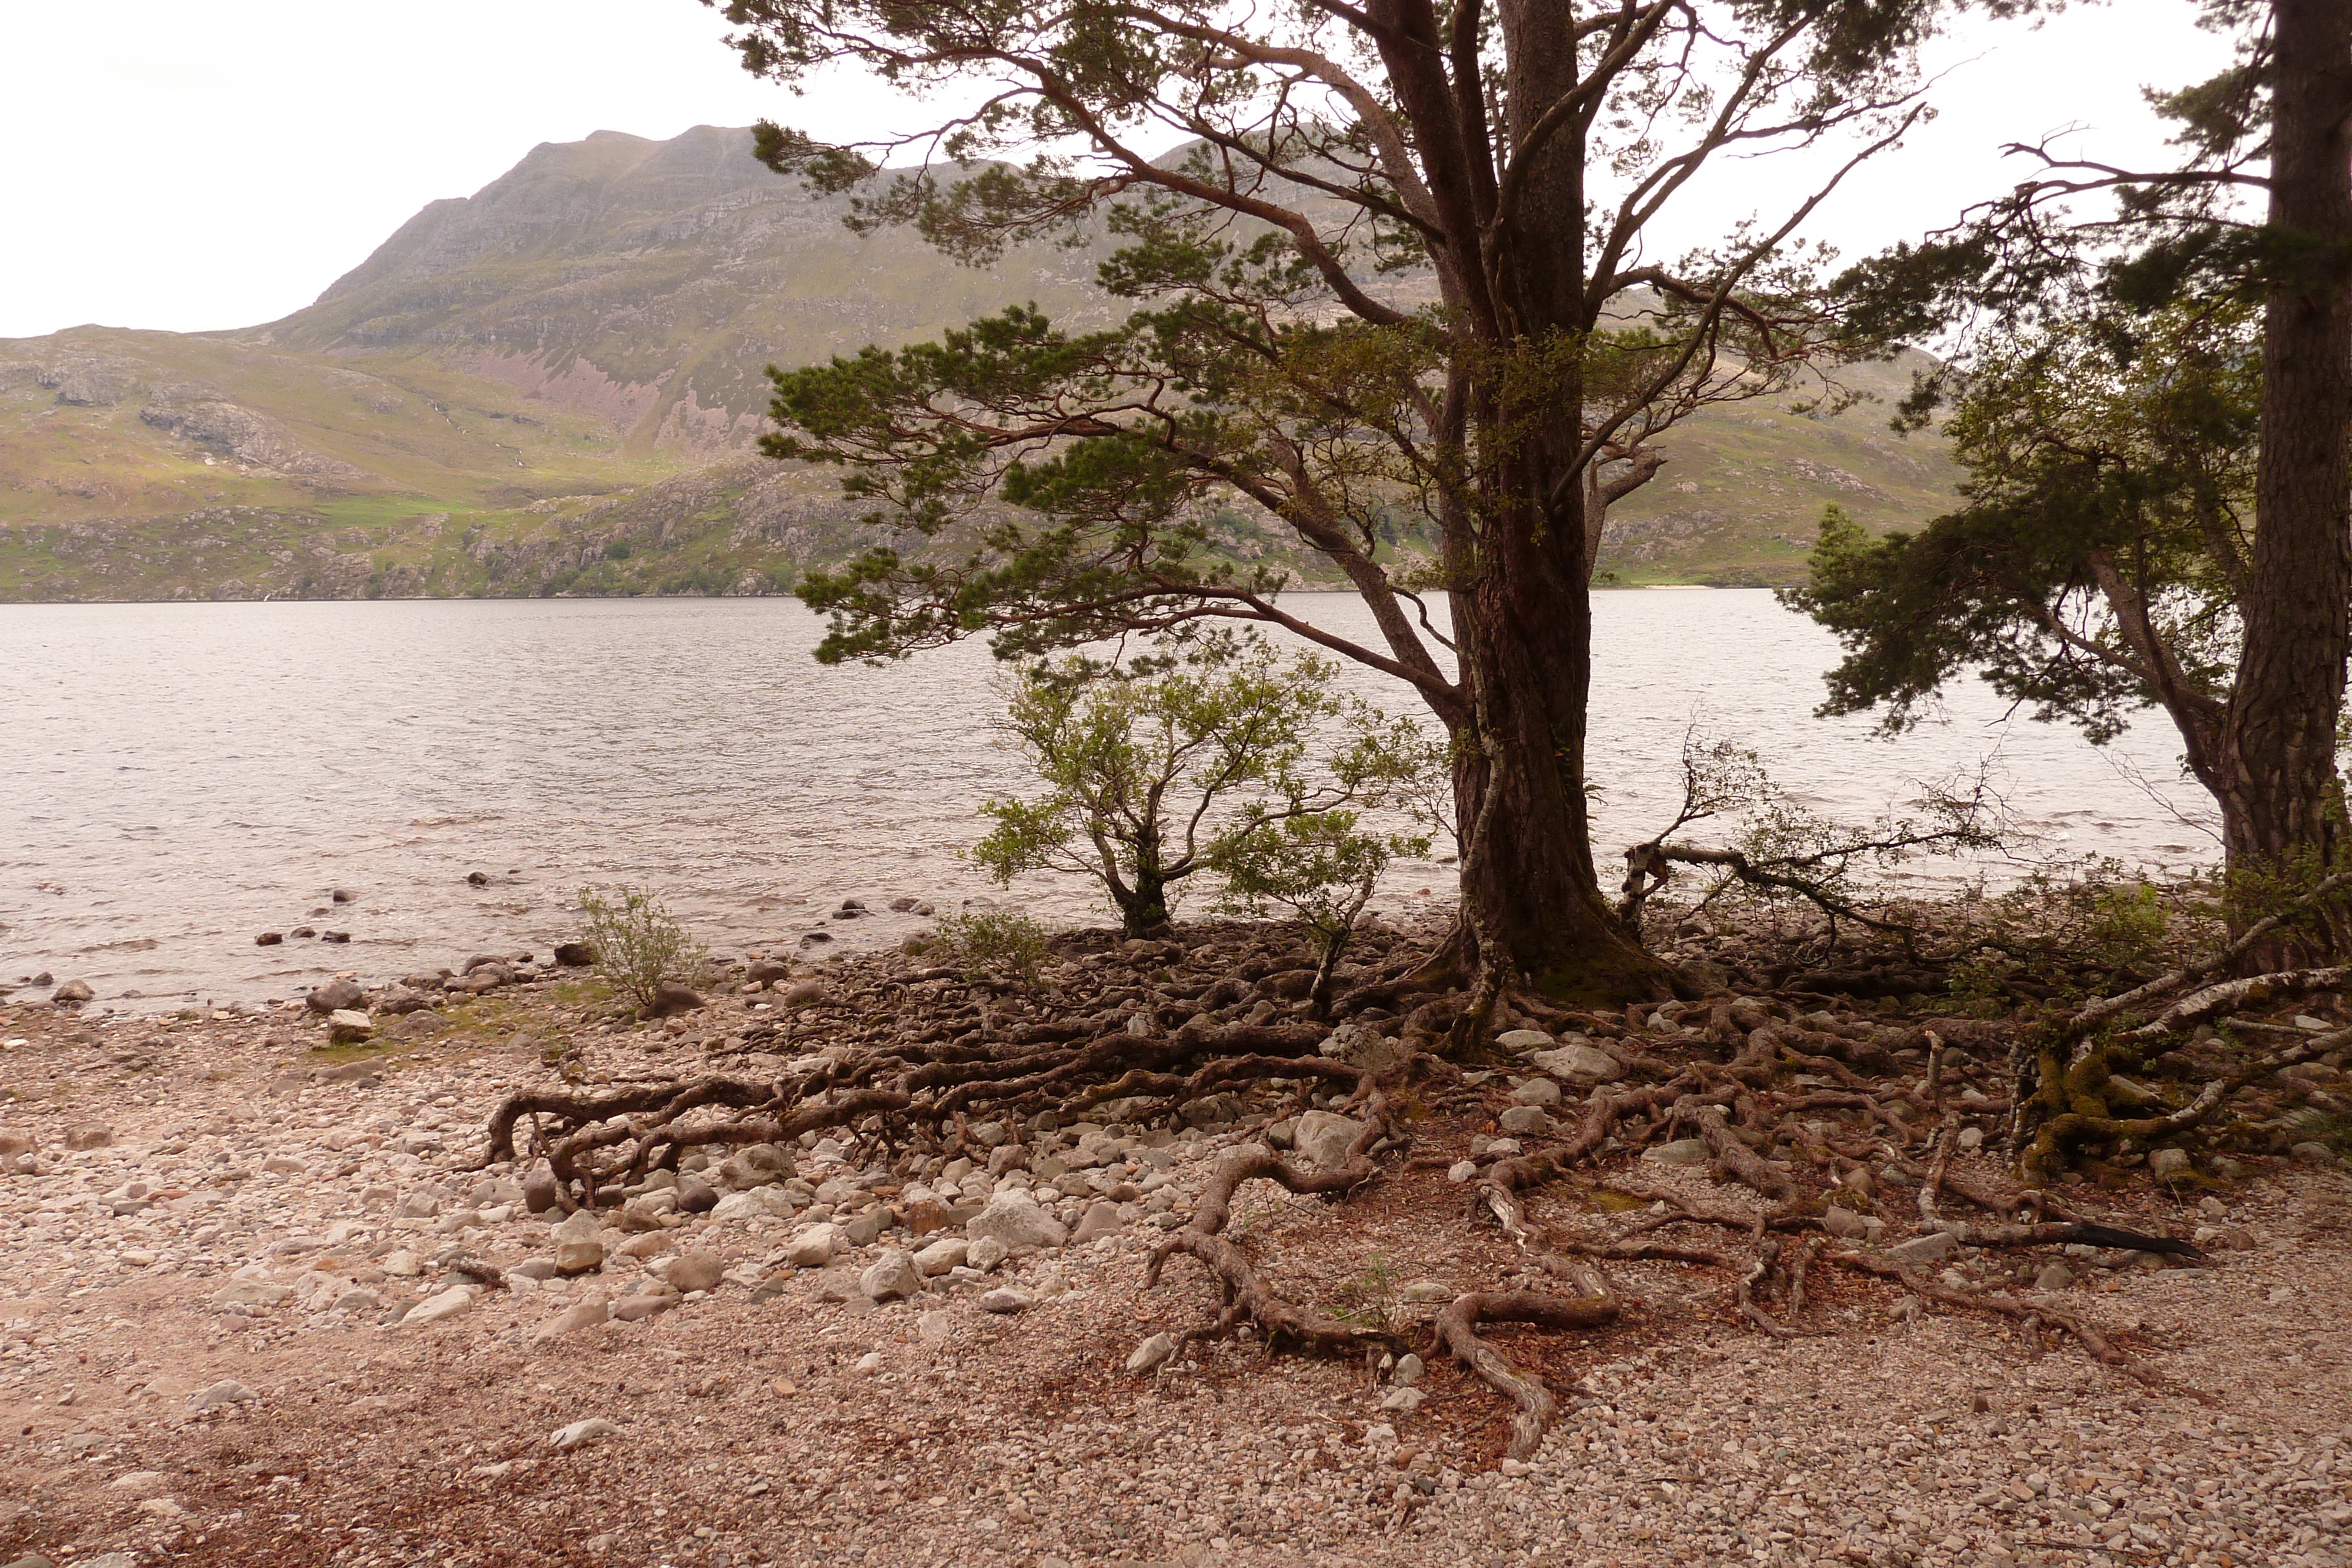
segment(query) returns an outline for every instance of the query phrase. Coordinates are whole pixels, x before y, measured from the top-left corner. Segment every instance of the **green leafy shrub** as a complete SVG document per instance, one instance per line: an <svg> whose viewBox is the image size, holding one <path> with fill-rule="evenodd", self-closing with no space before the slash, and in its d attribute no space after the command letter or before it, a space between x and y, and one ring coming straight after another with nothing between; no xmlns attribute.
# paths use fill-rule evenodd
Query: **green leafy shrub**
<svg viewBox="0 0 2352 1568"><path fill-rule="evenodd" d="M580 890L575 906L582 918L581 936L596 950L595 969L615 990L648 1009L655 1006L659 988L667 980L688 985L700 976L707 959L706 951L652 891L620 885L608 897L590 887Z"/></svg>
<svg viewBox="0 0 2352 1568"><path fill-rule="evenodd" d="M1225 879L1222 905L1236 912L1261 917L1279 908L1306 924L1320 947L1310 998L1318 1010L1328 1006L1333 974L1385 870L1396 859L1426 857L1432 845L1429 835L1384 834L1362 830L1359 812L1341 810L1295 814L1255 813L1220 841L1212 859Z"/></svg>
<svg viewBox="0 0 2352 1568"><path fill-rule="evenodd" d="M1174 895L1187 880L1228 860L1232 836L1262 833L1286 821L1397 800L1430 773L1444 755L1413 727L1333 689L1336 666L1311 653L1286 653L1255 638L1203 640L1181 656L1147 655L1121 667L1080 658L1029 668L1014 690L999 729L1047 788L1035 799L989 800L982 810L995 824L971 853L1002 884L1026 872L1050 868L1089 877L1102 883L1129 936L1143 936L1168 921Z"/></svg>
<svg viewBox="0 0 2352 1568"><path fill-rule="evenodd" d="M1039 967L1049 951L1050 933L1039 922L1015 912L981 910L941 917L938 923L933 949L950 965L962 970L968 978L979 978L987 975L1011 973L1034 985L1037 978Z"/></svg>

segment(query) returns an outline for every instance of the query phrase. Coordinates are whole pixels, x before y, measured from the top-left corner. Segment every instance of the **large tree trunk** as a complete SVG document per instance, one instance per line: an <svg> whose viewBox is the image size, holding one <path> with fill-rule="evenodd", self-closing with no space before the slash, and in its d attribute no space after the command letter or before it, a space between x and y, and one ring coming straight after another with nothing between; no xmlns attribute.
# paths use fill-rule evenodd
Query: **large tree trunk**
<svg viewBox="0 0 2352 1568"><path fill-rule="evenodd" d="M1539 992L1558 999L1608 1005L1672 994L1668 969L1633 940L1601 893L1591 846L1584 770L1591 615L1586 585L1518 562L1519 569L1488 575L1473 596L1461 645L1464 659L1475 660L1484 690L1486 756L1467 745L1460 747L1455 783L1463 841L1462 894L1502 956Z"/></svg>
<svg viewBox="0 0 2352 1568"><path fill-rule="evenodd" d="M1581 378L1570 372L1552 382L1545 407L1529 410L1496 383L1510 380L1491 371L1479 408L1487 472L1475 565L1452 601L1473 718L1457 748L1455 792L1463 845L1462 894L1475 930L1535 988L1554 998L1607 1004L1667 993L1667 969L1632 940L1603 898L1595 873L1584 789L1587 706L1591 672L1591 573L1577 454L1583 438ZM1492 278L1500 353L1547 353L1555 340L1591 329L1584 270L1584 136L1571 126L1533 153L1516 218L1489 242L1494 251L1460 259L1465 274ZM1535 0L1501 0L1496 16L1507 37L1510 140L1524 144L1543 108L1570 94L1578 80L1577 47L1567 9Z"/></svg>
<svg viewBox="0 0 2352 1568"><path fill-rule="evenodd" d="M2269 223L2281 275L2272 280L2264 319L2263 397L2250 586L2243 603L2244 649L2220 748L2231 779L2222 798L2231 870L2301 878L2334 866L2340 854L2336 824L2341 803L2335 758L2347 657L2347 597L2352 595L2352 0L2274 0L2274 93Z"/></svg>

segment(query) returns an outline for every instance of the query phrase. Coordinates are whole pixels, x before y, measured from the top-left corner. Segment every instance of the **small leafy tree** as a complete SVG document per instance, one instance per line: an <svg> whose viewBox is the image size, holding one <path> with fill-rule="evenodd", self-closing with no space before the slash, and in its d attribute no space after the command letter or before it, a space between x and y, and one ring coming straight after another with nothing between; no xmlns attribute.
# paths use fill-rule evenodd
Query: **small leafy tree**
<svg viewBox="0 0 2352 1568"><path fill-rule="evenodd" d="M1139 936L1168 921L1172 889L1213 864L1225 837L1382 797L1395 781L1426 767L1431 750L1409 720L1391 722L1369 705L1332 691L1335 666L1312 653L1285 655L1258 640L1210 639L1181 656L1146 656L1122 667L1077 657L1032 667L1021 677L999 727L1048 788L1034 800L991 800L982 810L996 823L971 854L1003 884L1024 873L1050 868L1087 875L1101 883L1129 934ZM1340 737L1330 755L1312 761L1316 738L1326 730Z"/></svg>
<svg viewBox="0 0 2352 1568"><path fill-rule="evenodd" d="M1310 998L1318 1013L1328 1006L1334 972L1381 876L1394 859L1426 856L1431 836L1364 831L1357 810L1336 810L1286 816L1256 814L1222 840L1214 853L1215 865L1226 880L1222 901L1229 909L1261 916L1276 908L1286 909L1308 927L1319 942L1320 953Z"/></svg>
<svg viewBox="0 0 2352 1568"><path fill-rule="evenodd" d="M582 917L582 937L595 949L595 971L617 990L648 1010L656 1007L660 986L667 981L689 982L700 974L707 958L706 951L652 891L621 884L609 898L590 887L580 890L575 906Z"/></svg>
<svg viewBox="0 0 2352 1568"><path fill-rule="evenodd" d="M1050 936L1043 925L1018 912L979 910L942 917L937 924L935 942L941 956L971 979L1009 971L1033 986L1037 981L1039 967L1049 950Z"/></svg>

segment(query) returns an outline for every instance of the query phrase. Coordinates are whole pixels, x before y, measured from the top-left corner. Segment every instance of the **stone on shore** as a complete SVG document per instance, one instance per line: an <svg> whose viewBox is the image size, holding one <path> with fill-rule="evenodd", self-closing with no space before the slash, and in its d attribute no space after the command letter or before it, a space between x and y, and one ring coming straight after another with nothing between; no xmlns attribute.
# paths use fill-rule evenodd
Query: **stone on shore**
<svg viewBox="0 0 2352 1568"><path fill-rule="evenodd" d="M1309 1111L1299 1116L1294 1134L1294 1145L1297 1152L1308 1157L1318 1168L1334 1170L1346 1163L1348 1148L1365 1125L1362 1122L1324 1111Z"/></svg>
<svg viewBox="0 0 2352 1568"><path fill-rule="evenodd" d="M453 1286L421 1301L400 1319L394 1327L402 1331L432 1325L461 1315L470 1310L475 1295L471 1287L460 1284Z"/></svg>
<svg viewBox="0 0 2352 1568"><path fill-rule="evenodd" d="M1010 1256L1066 1246L1068 1236L1066 1228L1039 1207L1034 1197L1023 1188L996 1194L965 1227L968 1239L975 1243L990 1239L1001 1243Z"/></svg>
<svg viewBox="0 0 2352 1568"><path fill-rule="evenodd" d="M878 1302L913 1297L923 1292L923 1278L912 1259L903 1250L894 1249L887 1251L860 1275L859 1287L865 1295Z"/></svg>
<svg viewBox="0 0 2352 1568"><path fill-rule="evenodd" d="M609 1308L602 1298L591 1297L570 1306L541 1324L534 1332L533 1338L546 1339L578 1332L605 1322L610 1317Z"/></svg>
<svg viewBox="0 0 2352 1568"><path fill-rule="evenodd" d="M1615 1058L1588 1044L1573 1043L1556 1050L1538 1051L1527 1059L1539 1070L1553 1076L1587 1083L1614 1081L1622 1077L1623 1069Z"/></svg>
<svg viewBox="0 0 2352 1568"><path fill-rule="evenodd" d="M202 1413L231 1406L248 1404L257 1400L254 1391L234 1379L224 1379L192 1396L189 1403L192 1412Z"/></svg>
<svg viewBox="0 0 2352 1568"><path fill-rule="evenodd" d="M706 1005L704 998L688 988L670 982L664 982L656 988L651 1012L656 1017L667 1018L699 1009Z"/></svg>
<svg viewBox="0 0 2352 1568"><path fill-rule="evenodd" d="M561 1451L567 1451L599 1438L619 1435L620 1429L614 1423L601 1417L591 1417L563 1427L551 1434L549 1440L551 1446Z"/></svg>
<svg viewBox="0 0 2352 1568"><path fill-rule="evenodd" d="M311 990L304 998L307 1009L315 1013L325 1015L356 1007L364 998L364 991L355 981L335 977Z"/></svg>
<svg viewBox="0 0 2352 1568"><path fill-rule="evenodd" d="M843 1245L839 1228L828 1222L813 1226L792 1238L785 1245L785 1260L797 1268L821 1269L828 1265Z"/></svg>
<svg viewBox="0 0 2352 1568"><path fill-rule="evenodd" d="M715 1253L698 1250L681 1253L668 1264L662 1276L671 1287L682 1292L713 1290L721 1281L725 1270L724 1260Z"/></svg>

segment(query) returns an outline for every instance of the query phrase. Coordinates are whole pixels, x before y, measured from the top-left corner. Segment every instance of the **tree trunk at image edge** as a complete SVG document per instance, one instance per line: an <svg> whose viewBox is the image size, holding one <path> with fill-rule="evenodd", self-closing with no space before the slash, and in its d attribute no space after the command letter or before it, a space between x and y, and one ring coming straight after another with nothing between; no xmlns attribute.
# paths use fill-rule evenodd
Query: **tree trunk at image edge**
<svg viewBox="0 0 2352 1568"><path fill-rule="evenodd" d="M2225 842L2231 868L2307 879L2339 861L2336 729L2345 691L2348 595L2352 595L2352 0L2275 0L2275 91L2269 225L2284 254L2266 302L2254 536L2243 612L2244 651L2223 729Z"/></svg>

